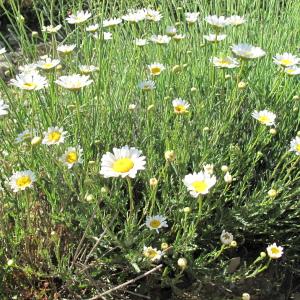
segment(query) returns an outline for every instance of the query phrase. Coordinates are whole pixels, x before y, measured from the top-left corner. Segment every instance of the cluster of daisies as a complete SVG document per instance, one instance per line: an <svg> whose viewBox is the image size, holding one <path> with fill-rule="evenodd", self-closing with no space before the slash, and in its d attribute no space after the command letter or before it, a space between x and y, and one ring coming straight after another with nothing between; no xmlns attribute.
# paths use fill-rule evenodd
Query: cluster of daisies
<svg viewBox="0 0 300 300"><path fill-rule="evenodd" d="M61 59L73 52L78 47L74 44L62 44L57 46L57 51L59 58L52 58L48 56L42 56L39 61L19 67L20 72L15 78L10 80L10 84L23 90L32 91L37 91L48 87L49 83L46 74L50 72L61 68ZM100 173L104 178L119 177L129 179L135 178L138 172L145 169L146 159L140 150L132 147L125 146L120 148L113 148L112 152L105 153L102 158ZM161 12L151 9L129 10L123 17L103 20L102 24L90 24L84 27L84 31L92 33L94 38L108 40L112 39L112 33L103 31L103 29L119 25L124 22L135 23L145 20L156 22L160 21L162 17ZM235 44L230 48L235 57L228 56L222 57L212 57L210 60L215 67L232 69L240 66L243 62L263 56L267 53L259 47L247 44ZM198 199L209 193L212 188L216 185L217 179L214 174L213 165L205 165L200 172L194 172L185 176L182 181L191 196ZM54 82L59 86L72 91L78 91L94 82L89 75L99 70L95 65L79 65L79 74L66 75L58 77ZM30 140L32 145L41 143L49 146L64 143L67 132L59 127L50 127L44 134L43 138L37 136L35 130L26 130L18 135L16 141L21 143ZM245 18L240 16L233 16L227 17L214 15L204 18L214 32L203 36L207 42L219 42L225 39L226 35L221 32L222 28L230 25L235 26L240 25L246 22ZM17 192L32 188L37 180L36 174L32 170L16 171L9 179L9 184L13 192ZM273 59L275 64L283 67L284 72L290 75L300 74L300 70L298 66L300 59L290 53L276 54ZM166 70L165 66L157 61L147 66L150 78L141 82L137 86L144 91L150 91L155 89L156 85L154 79ZM83 162L82 156L83 150L79 146L67 148L59 160L69 168ZM164 35L152 35L149 41L156 44L167 44L173 39L178 42L186 37L178 32L175 26L168 26ZM147 216L145 225L151 230L158 232L161 228L168 228L167 219L161 215ZM266 110L252 112L252 116L262 124L268 126L275 126L275 114ZM68 16L65 20L72 25L80 25L92 19L92 14L87 11L80 11ZM164 244L161 250L151 247L144 247L143 255L152 261L159 261L169 246ZM189 110L190 104L181 98L175 98L172 103L175 114L186 114ZM271 259L280 258L284 252L282 247L273 244L267 247L267 253ZM236 244L231 233L223 231L220 238L223 245L234 247ZM41 27L44 34L56 34L63 26L59 24L51 25ZM186 12L185 17L186 22L191 25L197 22L199 17L199 12ZM300 156L300 136L291 141L290 150ZM0 117L8 114L9 107L4 101L0 99ZM229 184L234 180L228 170L228 166L223 166L221 170L225 172L224 181ZM176 159L174 151L166 151L165 157L170 163ZM148 40L139 38L134 41L137 46L148 45ZM157 185L157 180L153 177L150 181L150 185ZM0 49L0 56L6 52L5 48Z"/></svg>

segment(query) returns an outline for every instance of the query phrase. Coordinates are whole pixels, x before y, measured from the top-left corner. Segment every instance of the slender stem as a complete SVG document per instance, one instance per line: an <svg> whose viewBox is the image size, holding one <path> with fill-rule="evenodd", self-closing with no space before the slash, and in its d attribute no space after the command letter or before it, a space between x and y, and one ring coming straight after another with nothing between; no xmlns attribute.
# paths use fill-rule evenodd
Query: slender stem
<svg viewBox="0 0 300 300"><path fill-rule="evenodd" d="M132 183L130 178L128 177L126 177L127 181L129 194L130 204L130 216L132 216L134 211L134 206L133 191Z"/></svg>
<svg viewBox="0 0 300 300"><path fill-rule="evenodd" d="M201 195L199 195L197 201L198 199L198 211L196 225L197 226L200 221L200 220L202 213L202 212L203 196Z"/></svg>

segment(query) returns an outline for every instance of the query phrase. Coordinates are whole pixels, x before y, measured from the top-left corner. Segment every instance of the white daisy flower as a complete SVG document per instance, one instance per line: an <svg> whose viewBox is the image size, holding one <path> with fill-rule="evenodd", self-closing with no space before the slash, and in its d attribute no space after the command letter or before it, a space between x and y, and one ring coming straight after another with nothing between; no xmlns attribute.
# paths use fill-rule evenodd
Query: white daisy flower
<svg viewBox="0 0 300 300"><path fill-rule="evenodd" d="M228 25L229 25L228 20L223 16L211 15L206 17L205 16L205 21L209 24L213 26L218 28L222 28Z"/></svg>
<svg viewBox="0 0 300 300"><path fill-rule="evenodd" d="M159 261L161 258L163 254L162 251L158 250L157 249L157 248L148 247L144 246L143 255L152 261Z"/></svg>
<svg viewBox="0 0 300 300"><path fill-rule="evenodd" d="M171 39L172 38L166 35L153 35L150 39L153 43L160 44L168 44L170 41Z"/></svg>
<svg viewBox="0 0 300 300"><path fill-rule="evenodd" d="M127 14L123 16L122 15L122 19L128 22L131 22L136 23L141 21L145 19L146 18L145 13L145 11L143 10L139 10L137 11L132 11Z"/></svg>
<svg viewBox="0 0 300 300"><path fill-rule="evenodd" d="M120 18L110 18L112 19L103 20L103 25L102 25L104 28L109 27L115 26L122 23L122 19Z"/></svg>
<svg viewBox="0 0 300 300"><path fill-rule="evenodd" d="M65 20L70 24L80 24L86 21L91 17L91 13L87 12L89 11L84 11L83 10L79 11L74 14L69 15L69 17Z"/></svg>
<svg viewBox="0 0 300 300"><path fill-rule="evenodd" d="M146 225L149 229L154 230L152 229L156 230L157 233L159 233L159 229L163 227L168 227L168 225L165 217L160 215L155 215L157 216L147 216L146 221Z"/></svg>
<svg viewBox="0 0 300 300"><path fill-rule="evenodd" d="M157 22L161 20L162 16L160 12L152 9L146 9L144 10L145 14L145 19L148 20Z"/></svg>
<svg viewBox="0 0 300 300"><path fill-rule="evenodd" d="M192 197L196 198L200 195L203 195L209 193L210 188L214 186L216 183L216 177L213 175L212 177L210 174L200 171L199 173L187 174L183 180L183 182L189 191Z"/></svg>
<svg viewBox="0 0 300 300"><path fill-rule="evenodd" d="M163 70L165 70L165 69L164 65L154 62L156 63L154 63L150 65L148 65L148 68L151 75L156 76L160 75Z"/></svg>
<svg viewBox="0 0 300 300"><path fill-rule="evenodd" d="M283 254L283 247L279 246L276 245L276 243L272 243L274 244L268 246L267 249L268 256L272 259L276 259L280 258Z"/></svg>
<svg viewBox="0 0 300 300"><path fill-rule="evenodd" d="M7 109L9 108L9 105L5 104L3 100L0 99L0 116L7 115L8 113Z"/></svg>
<svg viewBox="0 0 300 300"><path fill-rule="evenodd" d="M31 171L30 170L26 170L24 171L20 171L16 172L11 176L9 180L9 184L13 192L18 192L27 188L31 188L36 180L35 174Z"/></svg>
<svg viewBox="0 0 300 300"><path fill-rule="evenodd" d="M56 33L61 29L62 25L60 24L56 26L50 25L46 26L42 26L42 27L41 31L44 32L51 33L53 33L51 34Z"/></svg>
<svg viewBox="0 0 300 300"><path fill-rule="evenodd" d="M140 82L138 85L138 87L144 91L149 91L155 89L155 82L151 80L147 80Z"/></svg>
<svg viewBox="0 0 300 300"><path fill-rule="evenodd" d="M267 110L263 110L258 112L258 111L255 110L252 114L252 117L256 119L262 124L268 126L276 125L275 124L276 115L273 113Z"/></svg>
<svg viewBox="0 0 300 300"><path fill-rule="evenodd" d="M259 58L265 55L266 54L264 50L263 51L260 47L256 47L248 44L236 44L231 47L233 53L238 56L245 59L250 59Z"/></svg>
<svg viewBox="0 0 300 300"><path fill-rule="evenodd" d="M75 165L80 164L83 162L82 157L83 150L79 147L69 147L60 159L61 162L68 167L68 169L72 168Z"/></svg>
<svg viewBox="0 0 300 300"><path fill-rule="evenodd" d="M300 137L296 136L295 139L293 139L290 143L290 150L288 151L292 151L296 153L296 155L300 155Z"/></svg>
<svg viewBox="0 0 300 300"><path fill-rule="evenodd" d="M197 22L198 18L200 13L198 12L186 12L185 15L186 22L191 24Z"/></svg>
<svg viewBox="0 0 300 300"><path fill-rule="evenodd" d="M63 128L55 127L51 127L45 132L44 133L44 137L42 141L42 144L49 145L55 145L63 143L65 139L67 132L64 131Z"/></svg>
<svg viewBox="0 0 300 300"><path fill-rule="evenodd" d="M11 79L9 83L21 89L26 90L39 90L44 88L48 86L48 82L47 82L46 78L40 75L36 72L24 72L26 73L21 73L15 77L17 78L15 79Z"/></svg>
<svg viewBox="0 0 300 300"><path fill-rule="evenodd" d="M84 75L90 74L99 70L99 68L93 65L81 65L80 64L79 69L82 74L86 74Z"/></svg>
<svg viewBox="0 0 300 300"><path fill-rule="evenodd" d="M4 55L2 54L6 53L6 49L5 48L1 48L0 51L0 55Z"/></svg>
<svg viewBox="0 0 300 300"><path fill-rule="evenodd" d="M17 143L21 143L32 139L33 138L35 134L35 130L34 129L32 130L27 129L22 132L18 134L15 140Z"/></svg>
<svg viewBox="0 0 300 300"><path fill-rule="evenodd" d="M183 114L188 112L188 107L189 109L190 104L184 100L180 98L177 98L173 100L172 103L174 110L175 113L178 114Z"/></svg>
<svg viewBox="0 0 300 300"><path fill-rule="evenodd" d="M59 79L55 81L55 83L65 88L73 91L77 91L89 85L93 82L88 75L84 75L74 74L75 75L62 76L58 78Z"/></svg>
<svg viewBox="0 0 300 300"><path fill-rule="evenodd" d="M227 56L229 57L220 58L216 57L212 57L210 60L213 64L215 67L222 68L234 68L239 67L239 62L234 58Z"/></svg>
<svg viewBox="0 0 300 300"><path fill-rule="evenodd" d="M218 42L223 40L228 36L225 34L208 34L210 35L205 35L203 36L205 40L209 41L210 42Z"/></svg>
<svg viewBox="0 0 300 300"><path fill-rule="evenodd" d="M68 54L72 52L76 47L76 45L74 44L70 44L72 45L60 45L57 47L57 51L63 54Z"/></svg>
<svg viewBox="0 0 300 300"><path fill-rule="evenodd" d="M297 64L299 64L300 60L298 57L290 53L284 52L286 53L280 54L275 54L277 55L273 57L273 60L275 64L280 65L284 67L289 67L293 66Z"/></svg>
<svg viewBox="0 0 300 300"><path fill-rule="evenodd" d="M148 41L145 39L137 39L134 41L135 45L140 46L144 46L148 44Z"/></svg>
<svg viewBox="0 0 300 300"><path fill-rule="evenodd" d="M213 175L214 171L214 165L212 164L206 164L204 165L203 166L204 172L210 174L208 175Z"/></svg>
<svg viewBox="0 0 300 300"><path fill-rule="evenodd" d="M45 58L47 59L43 59L37 62L36 65L39 68L45 70L49 70L55 68L58 64L59 66L60 60L56 59L52 59L49 57Z"/></svg>
<svg viewBox="0 0 300 300"><path fill-rule="evenodd" d="M292 66L290 67L286 67L284 70L285 73L292 76L297 75L299 75L300 73L300 67L296 66Z"/></svg>
<svg viewBox="0 0 300 300"><path fill-rule="evenodd" d="M233 240L233 235L231 233L227 232L224 229L221 234L220 239L223 245L230 245Z"/></svg>
<svg viewBox="0 0 300 300"><path fill-rule="evenodd" d="M93 24L91 25L90 25L85 28L86 32L96 32L99 28L99 24Z"/></svg>
<svg viewBox="0 0 300 300"><path fill-rule="evenodd" d="M145 161L145 156L141 156L142 152L137 149L132 147L125 146L119 149L117 148L113 148L113 153L108 152L104 154L101 160L101 167L100 174L106 178L113 177L117 177L121 176L123 178L127 177L134 178L139 170L144 170L146 162Z"/></svg>
<svg viewBox="0 0 300 300"><path fill-rule="evenodd" d="M176 27L172 26L167 26L166 31L166 35L170 36L171 37L172 37L176 35L177 31Z"/></svg>
<svg viewBox="0 0 300 300"><path fill-rule="evenodd" d="M186 36L182 34L177 34L172 37L175 41L179 41L185 38Z"/></svg>
<svg viewBox="0 0 300 300"><path fill-rule="evenodd" d="M19 66L18 69L20 72L25 73L31 73L36 72L37 74L37 65L34 63L30 63L32 64L27 64Z"/></svg>
<svg viewBox="0 0 300 300"><path fill-rule="evenodd" d="M242 16L234 15L227 18L228 25L229 24L230 25L237 26L245 23L246 21L244 17Z"/></svg>

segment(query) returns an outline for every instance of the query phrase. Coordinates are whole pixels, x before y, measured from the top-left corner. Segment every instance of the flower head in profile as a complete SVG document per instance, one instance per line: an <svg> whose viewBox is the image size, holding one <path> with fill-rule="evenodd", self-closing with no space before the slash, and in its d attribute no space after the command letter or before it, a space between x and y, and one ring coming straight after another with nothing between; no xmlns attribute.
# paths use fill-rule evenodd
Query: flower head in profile
<svg viewBox="0 0 300 300"><path fill-rule="evenodd" d="M172 37L176 42L182 41L181 40L185 39L186 36L182 34L177 34Z"/></svg>
<svg viewBox="0 0 300 300"><path fill-rule="evenodd" d="M15 140L18 143L20 143L31 140L35 135L36 133L37 132L33 129L27 129L18 134Z"/></svg>
<svg viewBox="0 0 300 300"><path fill-rule="evenodd" d="M286 53L280 54L276 54L273 58L274 63L278 65L280 65L284 67L289 67L293 66L297 64L299 64L300 60L298 57L290 53L284 52Z"/></svg>
<svg viewBox="0 0 300 300"><path fill-rule="evenodd" d="M206 22L214 27L221 28L225 27L225 26L229 25L227 18L223 16L211 15L209 17L208 15L205 19Z"/></svg>
<svg viewBox="0 0 300 300"><path fill-rule="evenodd" d="M22 73L32 73L36 72L37 74L37 65L34 63L30 63L32 64L27 64L18 66L18 70Z"/></svg>
<svg viewBox="0 0 300 300"><path fill-rule="evenodd" d="M20 171L16 172L11 176L9 180L9 184L11 188L14 192L18 192L25 189L30 188L34 185L33 184L36 180L35 174L31 171L30 170L26 170L24 171Z"/></svg>
<svg viewBox="0 0 300 300"><path fill-rule="evenodd" d="M57 32L61 29L62 25L60 24L56 26L50 25L46 26L42 26L42 27L41 31L44 32L52 34L58 33Z"/></svg>
<svg viewBox="0 0 300 300"><path fill-rule="evenodd" d="M157 63L156 62L150 65L148 65L148 68L151 75L156 76L160 75L163 70L165 70L165 68L163 64Z"/></svg>
<svg viewBox="0 0 300 300"><path fill-rule="evenodd" d="M213 176L205 172L201 171L199 173L187 174L183 180L183 182L189 191L192 197L196 198L200 195L203 195L209 193L210 188L214 186L216 182L216 178L213 174Z"/></svg>
<svg viewBox="0 0 300 300"><path fill-rule="evenodd" d="M275 125L275 123L276 115L273 113L267 110L257 111L256 110L252 113L252 117L258 120L260 123L264 125L269 126Z"/></svg>
<svg viewBox="0 0 300 300"><path fill-rule="evenodd" d="M99 70L99 68L93 65L80 65L79 68L80 72L85 75L86 75L90 74Z"/></svg>
<svg viewBox="0 0 300 300"><path fill-rule="evenodd" d="M86 33L87 32L91 32L93 33L96 32L99 28L99 24L93 24L88 26L85 28Z"/></svg>
<svg viewBox="0 0 300 300"><path fill-rule="evenodd" d="M148 41L145 39L135 39L134 44L135 42L135 45L140 47L144 46L148 44Z"/></svg>
<svg viewBox="0 0 300 300"><path fill-rule="evenodd" d="M42 141L42 144L49 145L55 145L63 143L67 132L64 131L63 128L55 127L51 127L45 132L44 133L44 137Z"/></svg>
<svg viewBox="0 0 300 300"><path fill-rule="evenodd" d="M293 65L295 66L287 67L284 69L284 72L287 74L291 76L299 75L300 73L300 67Z"/></svg>
<svg viewBox="0 0 300 300"><path fill-rule="evenodd" d="M238 56L245 59L250 59L259 58L265 55L266 54L264 50L263 51L260 47L256 47L249 44L236 44L231 47L233 53Z"/></svg>
<svg viewBox="0 0 300 300"><path fill-rule="evenodd" d="M173 100L172 103L174 110L175 113L177 114L181 114L188 113L188 109L190 105L189 103L184 100L180 98L177 98Z"/></svg>
<svg viewBox="0 0 300 300"><path fill-rule="evenodd" d="M218 42L223 40L228 36L225 34L208 34L210 35L205 35L203 36L205 40L209 41L210 42Z"/></svg>
<svg viewBox="0 0 300 300"><path fill-rule="evenodd" d="M15 77L17 78L15 79L11 79L9 83L21 89L30 91L35 90L39 90L44 88L48 86L48 83L46 78L38 74L38 72L24 72L26 73L21 73Z"/></svg>
<svg viewBox="0 0 300 300"><path fill-rule="evenodd" d="M1 48L0 51L0 55L4 55L2 54L6 53L6 49L5 48Z"/></svg>
<svg viewBox="0 0 300 300"><path fill-rule="evenodd" d="M55 82L57 84L66 89L74 91L78 91L84 87L85 87L89 85L93 82L88 75L84 75L74 74L75 75L71 75L63 76L59 77Z"/></svg>
<svg viewBox="0 0 300 300"><path fill-rule="evenodd" d="M221 234L220 239L223 245L230 245L233 240L233 236L230 232L226 232L224 229Z"/></svg>
<svg viewBox="0 0 300 300"><path fill-rule="evenodd" d="M155 82L151 80L147 80L140 82L138 85L139 88L144 91L150 91L155 89Z"/></svg>
<svg viewBox="0 0 300 300"><path fill-rule="evenodd" d="M149 39L154 43L163 45L161 44L168 44L170 42L171 38L170 36L164 35L154 35Z"/></svg>
<svg viewBox="0 0 300 300"><path fill-rule="evenodd" d="M192 24L197 22L199 16L199 12L186 12L185 14L185 18L187 23Z"/></svg>
<svg viewBox="0 0 300 300"><path fill-rule="evenodd" d="M172 26L167 26L166 31L166 35L172 37L176 35L177 31L176 27Z"/></svg>
<svg viewBox="0 0 300 300"><path fill-rule="evenodd" d="M145 9L144 12L146 21L147 20L153 21L157 22L161 20L162 16L160 12L152 9Z"/></svg>
<svg viewBox="0 0 300 300"><path fill-rule="evenodd" d="M146 223L145 223L148 228L152 230L156 230L157 233L159 233L159 229L163 227L168 227L168 225L165 217L160 215L155 215L157 216L147 216L146 221Z"/></svg>
<svg viewBox="0 0 300 300"><path fill-rule="evenodd" d="M300 155L300 137L296 136L290 143L290 150L288 150L296 153L296 155Z"/></svg>
<svg viewBox="0 0 300 300"><path fill-rule="evenodd" d="M69 54L76 48L76 45L74 44L70 44L72 45L60 45L57 47L57 51L64 55Z"/></svg>
<svg viewBox="0 0 300 300"><path fill-rule="evenodd" d="M70 24L79 24L83 23L88 20L91 16L91 13L87 12L89 11L84 11L82 10L80 11L79 11L74 14L69 15L69 17L65 20Z"/></svg>
<svg viewBox="0 0 300 300"><path fill-rule="evenodd" d="M46 57L46 58L41 60L36 63L37 67L44 70L49 70L55 68L60 62L60 60L56 59L51 59L50 57Z"/></svg>
<svg viewBox="0 0 300 300"><path fill-rule="evenodd" d="M131 147L125 146L121 148L113 148L113 153L108 152L102 156L101 163L101 167L100 174L106 178L113 177L120 177L124 178L126 177L135 178L138 171L140 170L144 170L146 162L145 160L145 156L142 156L142 152L138 149Z"/></svg>
<svg viewBox="0 0 300 300"><path fill-rule="evenodd" d="M109 19L103 20L103 24L102 27L107 28L105 27L110 27L115 26L122 23L122 19L120 18L113 18Z"/></svg>
<svg viewBox="0 0 300 300"><path fill-rule="evenodd" d="M145 20L146 17L145 12L144 10L138 10L136 11L129 11L127 15L122 16L122 19L128 22L135 23L137 23L143 20Z"/></svg>
<svg viewBox="0 0 300 300"><path fill-rule="evenodd" d="M276 259L280 258L283 254L283 247L279 246L276 245L276 243L272 243L274 244L268 246L267 249L268 256L272 259Z"/></svg>
<svg viewBox="0 0 300 300"><path fill-rule="evenodd" d="M79 147L69 147L60 159L61 162L68 167L68 169L72 168L74 165L81 164L82 162L82 154L83 150Z"/></svg>
<svg viewBox="0 0 300 300"><path fill-rule="evenodd" d="M236 26L244 24L246 21L246 19L242 16L234 15L227 18L227 23L230 25Z"/></svg>
<svg viewBox="0 0 300 300"><path fill-rule="evenodd" d="M8 114L7 108L8 110L9 106L10 105L5 104L3 100L0 99L0 116L2 116Z"/></svg>
<svg viewBox="0 0 300 300"><path fill-rule="evenodd" d="M148 247L144 246L143 253L144 256L154 262L155 261L159 261L161 258L163 254L162 251L158 250L157 249L157 248Z"/></svg>
<svg viewBox="0 0 300 300"><path fill-rule="evenodd" d="M212 57L210 60L213 64L215 67L220 68L230 68L228 69L239 67L239 62L234 58L228 56L226 57Z"/></svg>

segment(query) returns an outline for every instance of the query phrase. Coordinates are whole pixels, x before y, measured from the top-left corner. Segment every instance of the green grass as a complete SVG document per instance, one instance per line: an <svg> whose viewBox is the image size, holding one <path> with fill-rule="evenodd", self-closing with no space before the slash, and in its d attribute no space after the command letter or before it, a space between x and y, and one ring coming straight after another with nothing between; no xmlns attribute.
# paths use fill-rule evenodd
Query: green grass
<svg viewBox="0 0 300 300"><path fill-rule="evenodd" d="M290 142L298 134L300 120L299 101L296 96L299 92L299 77L286 75L271 61L274 54L286 52L299 53L300 2L296 1L181 1L144 1L143 6L151 5L164 15L160 22L142 21L137 24L123 23L109 30L114 37L111 41L96 40L84 31L85 25L77 27L66 22L67 11L88 8L93 16L86 24L101 23L103 19L122 16L130 8L143 7L138 1L34 1L32 9L39 22L33 29L40 32L34 39L28 26L33 20L20 18L20 8L15 1L7 1L1 5L3 14L8 18L18 39L20 55L0 84L0 96L9 106L9 115L0 117L1 142L0 259L0 299L40 299L56 299L55 294L68 299L87 299L147 272L159 264L150 262L143 255L143 246L161 247L162 242L168 243L169 247L161 261L161 269L125 288L111 293L106 299L117 299L123 295L135 297L124 290L155 298L156 291L169 289L174 296L200 281L204 288L211 283L234 290L232 295L221 288L210 299L240 299L241 292L256 294L265 299L278 296L280 287L291 294L299 272L300 241L299 236L299 157L293 152L289 152ZM101 159L106 152L125 145L138 148L146 157L146 168L132 180L135 206L133 217L129 217L129 195L126 178L106 179L99 174ZM17 65L36 62L43 53L57 58L56 44L77 44L77 49L67 58L60 57L62 69L51 72L39 72L49 80L49 88L36 92L23 91L8 84L8 80L18 74ZM231 55L230 45L245 42L266 50L267 56L247 62L243 68L228 70L216 69L209 61L210 56ZM204 163L214 164L217 183L203 199L202 213L199 218L197 199L192 198L181 180L186 174L202 171ZM228 38L217 44L204 43L203 35L214 31L203 19L209 14L226 15L244 15L248 22L238 27L228 26L224 30ZM284 247L284 257L270 263L268 275L262 271L257 280L268 280L268 276L275 276L270 288L257 291L253 279L248 279L242 291L239 286L247 274L262 270L269 260L263 259L253 266L253 262L273 241ZM15 142L16 136L25 129L35 128L39 137L51 126L63 127L68 134L63 144L51 146ZM92 74L93 84L76 93L61 88L53 82L58 76L79 73L79 64L90 64L99 67L99 71ZM186 39L161 46L151 43L143 47L134 46L133 39L164 33L167 26L176 24L177 32L186 35ZM14 171L33 170L37 178L33 188L14 194L7 182ZM147 65L155 62L163 63L167 69L154 79L157 89L146 93L137 88L137 83L150 77ZM58 160L67 148L79 145L83 148L83 164L68 169ZM165 216L169 226L158 234L144 226L152 201L156 201L152 213ZM268 109L276 114L276 135L271 134L268 128L251 117L252 111ZM179 96L190 103L189 114L175 115L171 101ZM238 247L221 248L220 235L223 229L233 233ZM49 23L64 25L54 39L39 30ZM184 12L200 11L198 24L188 26L185 21ZM232 257L241 257L241 264L233 274L227 270ZM234 181L227 185L223 178L222 165L228 165ZM172 149L176 154L175 162L166 162L164 152ZM176 264L179 257L187 258L188 266L184 271ZM151 188L148 180L153 177L159 178L157 188ZM39 43L49 43L48 51L41 53ZM270 188L279 192L274 199L268 196ZM244 89L237 88L240 81L248 83ZM178 72L171 71L175 65L182 66ZM136 110L129 110L129 104L136 104ZM191 207L191 213L182 212L185 207ZM7 41L2 42L12 51Z"/></svg>

